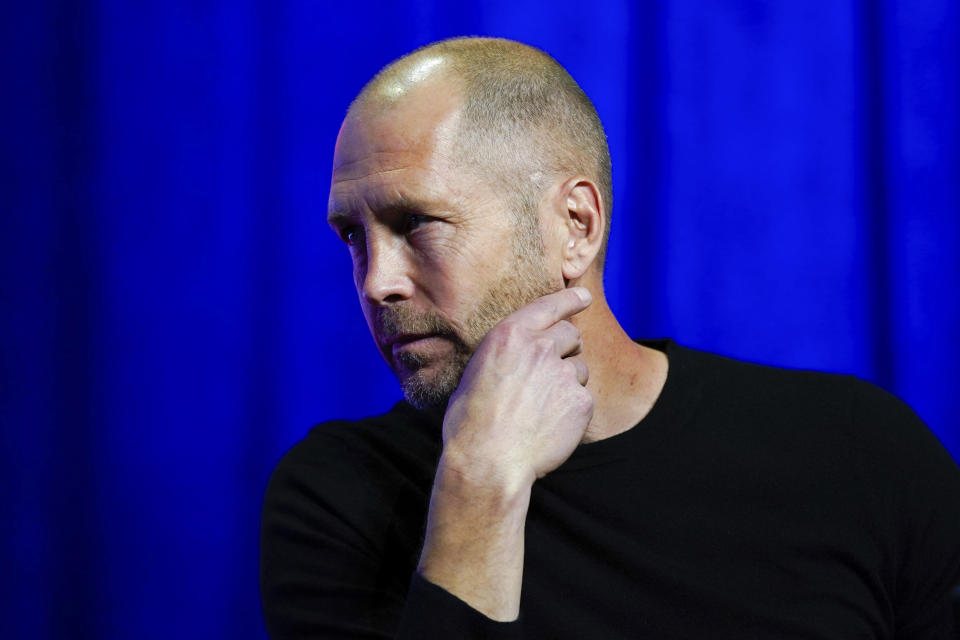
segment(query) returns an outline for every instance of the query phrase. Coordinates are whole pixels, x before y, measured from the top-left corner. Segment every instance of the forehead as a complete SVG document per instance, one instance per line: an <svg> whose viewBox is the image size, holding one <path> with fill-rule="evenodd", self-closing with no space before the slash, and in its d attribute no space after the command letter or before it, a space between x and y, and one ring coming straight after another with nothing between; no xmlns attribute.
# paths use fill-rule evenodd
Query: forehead
<svg viewBox="0 0 960 640"><path fill-rule="evenodd" d="M355 207L361 199L369 206L374 206L377 201L415 192L418 198L460 196L453 158L459 114L458 102L448 91L422 91L395 104L386 106L362 107L350 113L344 122L337 140L334 156L330 198L330 211Z"/></svg>

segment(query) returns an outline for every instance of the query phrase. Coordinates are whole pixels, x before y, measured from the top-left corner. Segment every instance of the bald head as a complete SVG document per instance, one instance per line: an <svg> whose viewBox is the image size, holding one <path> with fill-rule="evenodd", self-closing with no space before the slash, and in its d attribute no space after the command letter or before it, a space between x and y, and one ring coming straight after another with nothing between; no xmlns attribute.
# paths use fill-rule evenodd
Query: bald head
<svg viewBox="0 0 960 640"><path fill-rule="evenodd" d="M415 95L433 91L454 92L460 104L454 149L458 164L478 170L505 189L505 195L514 205L518 221L529 226L543 192L553 181L581 174L594 181L599 189L609 230L612 195L610 159L603 127L590 100L565 69L543 51L513 41L489 38L458 38L427 45L387 65L363 89L350 107L350 115L359 117L367 113L388 111ZM596 263L602 266L606 238Z"/></svg>

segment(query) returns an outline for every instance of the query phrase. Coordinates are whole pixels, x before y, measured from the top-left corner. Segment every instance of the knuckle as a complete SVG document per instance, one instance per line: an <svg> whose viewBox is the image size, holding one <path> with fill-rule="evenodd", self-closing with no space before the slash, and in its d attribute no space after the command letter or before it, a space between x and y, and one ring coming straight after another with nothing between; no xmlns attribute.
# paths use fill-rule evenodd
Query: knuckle
<svg viewBox="0 0 960 640"><path fill-rule="evenodd" d="M508 320L500 323L497 327L505 339L512 342L521 338L524 331L522 325L516 321Z"/></svg>
<svg viewBox="0 0 960 640"><path fill-rule="evenodd" d="M546 337L541 336L534 339L531 344L531 348L535 354L543 356L553 352L553 341Z"/></svg>
<svg viewBox="0 0 960 640"><path fill-rule="evenodd" d="M486 338L498 346L506 346L512 344L518 339L518 335L520 331L520 327L515 323L508 321L502 321L489 330Z"/></svg>
<svg viewBox="0 0 960 640"><path fill-rule="evenodd" d="M583 387L581 387L581 390L574 395L574 406L576 410L584 414L592 413L594 406L594 402L592 394Z"/></svg>
<svg viewBox="0 0 960 640"><path fill-rule="evenodd" d="M484 337L481 347L488 353L497 353L503 351L506 346L506 336L501 332L493 329Z"/></svg>

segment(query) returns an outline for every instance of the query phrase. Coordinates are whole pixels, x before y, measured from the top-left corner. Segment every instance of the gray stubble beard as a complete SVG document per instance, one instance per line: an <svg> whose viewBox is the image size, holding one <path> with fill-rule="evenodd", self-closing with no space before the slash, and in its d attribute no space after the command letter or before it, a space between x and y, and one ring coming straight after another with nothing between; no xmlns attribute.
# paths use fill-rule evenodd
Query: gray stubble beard
<svg viewBox="0 0 960 640"><path fill-rule="evenodd" d="M439 364L439 370L428 381L421 372L427 363L421 356L409 353L399 353L396 358L410 373L404 378L397 371L406 401L418 409L444 409L450 398L457 389L470 358L485 335L506 316L536 299L564 288L563 282L551 279L545 264L545 253L536 214L532 213L517 222L513 245L513 259L506 276L486 292L466 321L462 336L452 340L454 353L449 362Z"/></svg>

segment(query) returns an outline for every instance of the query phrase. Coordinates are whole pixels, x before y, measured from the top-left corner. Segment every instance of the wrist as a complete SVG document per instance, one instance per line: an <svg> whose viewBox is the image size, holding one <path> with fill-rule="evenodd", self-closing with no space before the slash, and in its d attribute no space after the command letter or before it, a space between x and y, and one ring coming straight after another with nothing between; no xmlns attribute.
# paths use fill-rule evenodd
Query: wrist
<svg viewBox="0 0 960 640"><path fill-rule="evenodd" d="M491 619L502 621L515 620L518 614L522 585L525 523L532 481L526 481L522 475L506 473L500 468L489 474L455 455L444 452L438 464L418 570L425 579L441 587Z"/></svg>
<svg viewBox="0 0 960 640"><path fill-rule="evenodd" d="M531 490L536 474L508 464L488 464L474 457L465 456L452 447L445 447L438 463L434 486L434 493L460 500L467 500L476 505L503 515L519 512L521 518L525 517Z"/></svg>

